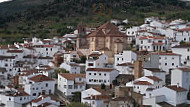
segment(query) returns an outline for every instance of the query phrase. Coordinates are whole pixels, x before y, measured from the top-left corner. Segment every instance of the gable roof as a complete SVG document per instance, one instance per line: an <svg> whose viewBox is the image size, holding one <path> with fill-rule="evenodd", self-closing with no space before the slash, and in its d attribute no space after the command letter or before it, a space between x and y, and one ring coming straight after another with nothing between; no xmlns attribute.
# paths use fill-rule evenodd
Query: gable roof
<svg viewBox="0 0 190 107"><path fill-rule="evenodd" d="M165 72L157 68L143 68L146 69L152 72L156 72L165 73Z"/></svg>
<svg viewBox="0 0 190 107"><path fill-rule="evenodd" d="M55 81L53 79L48 77L44 75L40 75L42 74L36 76L29 78L29 79L35 82L39 82L48 81Z"/></svg>
<svg viewBox="0 0 190 107"><path fill-rule="evenodd" d="M138 81L133 83L136 85L154 85L152 83L145 81Z"/></svg>
<svg viewBox="0 0 190 107"><path fill-rule="evenodd" d="M106 23L99 27L97 31L93 32L87 36L90 37L103 37L107 36L118 37L128 37L126 35L120 32L119 31L117 27L111 23L109 22Z"/></svg>
<svg viewBox="0 0 190 107"><path fill-rule="evenodd" d="M86 74L76 74L64 73L60 73L59 75L67 79L68 80L74 80L76 78L86 78Z"/></svg>
<svg viewBox="0 0 190 107"><path fill-rule="evenodd" d="M182 70L184 72L190 72L190 68L185 67L181 68L176 68Z"/></svg>
<svg viewBox="0 0 190 107"><path fill-rule="evenodd" d="M185 44L177 45L171 48L190 48L190 44L188 43Z"/></svg>
<svg viewBox="0 0 190 107"><path fill-rule="evenodd" d="M155 81L161 81L163 80L155 76L146 76L146 77Z"/></svg>
<svg viewBox="0 0 190 107"><path fill-rule="evenodd" d="M85 71L92 71L105 72L110 72L116 69L110 68L89 68Z"/></svg>
<svg viewBox="0 0 190 107"><path fill-rule="evenodd" d="M186 89L176 85L171 85L173 86L168 86L166 87L175 91L179 92L188 91Z"/></svg>

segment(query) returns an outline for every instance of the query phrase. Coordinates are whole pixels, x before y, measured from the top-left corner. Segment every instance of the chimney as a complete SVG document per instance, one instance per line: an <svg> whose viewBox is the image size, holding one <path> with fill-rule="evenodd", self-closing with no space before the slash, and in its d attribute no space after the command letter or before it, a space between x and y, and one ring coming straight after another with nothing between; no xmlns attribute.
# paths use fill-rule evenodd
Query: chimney
<svg viewBox="0 0 190 107"><path fill-rule="evenodd" d="M179 88L179 83L177 83L177 88Z"/></svg>
<svg viewBox="0 0 190 107"><path fill-rule="evenodd" d="M142 61L138 60L139 61L135 61L134 64L134 75L135 79L137 79L143 76L143 70Z"/></svg>

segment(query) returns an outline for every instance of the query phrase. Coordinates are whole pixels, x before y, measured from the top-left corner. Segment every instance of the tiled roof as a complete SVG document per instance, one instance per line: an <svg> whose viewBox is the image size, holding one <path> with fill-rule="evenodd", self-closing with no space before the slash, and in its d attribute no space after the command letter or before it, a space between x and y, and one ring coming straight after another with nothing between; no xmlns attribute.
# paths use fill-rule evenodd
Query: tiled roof
<svg viewBox="0 0 190 107"><path fill-rule="evenodd" d="M20 96L29 96L29 94L23 91L18 92L10 93L6 94L6 96L11 96L15 97Z"/></svg>
<svg viewBox="0 0 190 107"><path fill-rule="evenodd" d="M165 72L157 68L144 68L153 72L160 72L164 73Z"/></svg>
<svg viewBox="0 0 190 107"><path fill-rule="evenodd" d="M11 53L23 53L23 50L9 50L6 52Z"/></svg>
<svg viewBox="0 0 190 107"><path fill-rule="evenodd" d="M133 83L136 85L152 85L152 84L146 81L138 81Z"/></svg>
<svg viewBox="0 0 190 107"><path fill-rule="evenodd" d="M110 72L116 69L110 68L89 68L85 71L92 71L105 72Z"/></svg>
<svg viewBox="0 0 190 107"><path fill-rule="evenodd" d="M182 28L184 29L180 29L177 31L190 31L190 28Z"/></svg>
<svg viewBox="0 0 190 107"><path fill-rule="evenodd" d="M106 23L99 27L97 31L95 31L88 35L88 37L99 37L97 36L102 37L106 36L119 37L128 37L126 35L118 31L118 28L116 26L109 22Z"/></svg>
<svg viewBox="0 0 190 107"><path fill-rule="evenodd" d="M154 43L151 45L163 45L165 43Z"/></svg>
<svg viewBox="0 0 190 107"><path fill-rule="evenodd" d="M43 100L43 98L49 97L44 95L32 101L35 103L36 103Z"/></svg>
<svg viewBox="0 0 190 107"><path fill-rule="evenodd" d="M190 68L185 67L183 68L177 68L185 72L190 72Z"/></svg>
<svg viewBox="0 0 190 107"><path fill-rule="evenodd" d="M145 39L165 39L165 37L164 37L158 36L160 37L156 36L158 37L154 36L156 37L152 36L143 36L139 38L140 40Z"/></svg>
<svg viewBox="0 0 190 107"><path fill-rule="evenodd" d="M133 66L135 64L129 63L122 63L120 64L116 65L118 66Z"/></svg>
<svg viewBox="0 0 190 107"><path fill-rule="evenodd" d="M146 76L146 77L155 81L161 81L163 80L155 76Z"/></svg>
<svg viewBox="0 0 190 107"><path fill-rule="evenodd" d="M171 55L174 56L172 55L177 56L182 56L180 54L172 53L160 52L154 52L150 54L164 55Z"/></svg>
<svg viewBox="0 0 190 107"><path fill-rule="evenodd" d="M59 75L67 79L68 80L74 80L76 78L86 78L86 74L76 74L64 73L60 73Z"/></svg>
<svg viewBox="0 0 190 107"><path fill-rule="evenodd" d="M111 96L109 95L92 95L91 97L87 97L83 99L90 100L106 100L111 99Z"/></svg>
<svg viewBox="0 0 190 107"><path fill-rule="evenodd" d="M188 43L186 44L177 45L173 47L171 48L190 48L190 43Z"/></svg>
<svg viewBox="0 0 190 107"><path fill-rule="evenodd" d="M53 79L48 77L44 75L40 75L42 74L36 76L29 78L29 79L35 82L39 82L48 81L55 81Z"/></svg>
<svg viewBox="0 0 190 107"><path fill-rule="evenodd" d="M15 56L4 56L0 55L0 60L9 59L15 59Z"/></svg>
<svg viewBox="0 0 190 107"><path fill-rule="evenodd" d="M171 89L178 92L187 91L186 89L176 85L171 85L173 86L167 86L167 88Z"/></svg>

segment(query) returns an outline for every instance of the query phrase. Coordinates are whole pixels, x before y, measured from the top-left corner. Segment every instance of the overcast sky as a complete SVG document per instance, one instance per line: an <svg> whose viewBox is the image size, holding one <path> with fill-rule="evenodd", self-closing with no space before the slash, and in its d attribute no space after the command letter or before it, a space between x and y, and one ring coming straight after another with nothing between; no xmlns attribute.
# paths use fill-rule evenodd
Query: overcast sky
<svg viewBox="0 0 190 107"><path fill-rule="evenodd" d="M10 0L0 0L0 3L6 1L12 1Z"/></svg>

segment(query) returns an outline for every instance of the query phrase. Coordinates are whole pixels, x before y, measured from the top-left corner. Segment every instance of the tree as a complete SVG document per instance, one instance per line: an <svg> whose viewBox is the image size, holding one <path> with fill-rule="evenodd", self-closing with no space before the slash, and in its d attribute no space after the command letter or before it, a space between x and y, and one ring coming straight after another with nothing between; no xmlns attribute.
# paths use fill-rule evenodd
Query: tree
<svg viewBox="0 0 190 107"><path fill-rule="evenodd" d="M91 106L81 103L77 102L73 102L71 103L65 107L89 107Z"/></svg>
<svg viewBox="0 0 190 107"><path fill-rule="evenodd" d="M101 89L105 89L106 87L104 83L101 84Z"/></svg>
<svg viewBox="0 0 190 107"><path fill-rule="evenodd" d="M182 40L181 42L180 40L180 44L184 44L186 43Z"/></svg>
<svg viewBox="0 0 190 107"><path fill-rule="evenodd" d="M86 63L86 58L87 60L86 56L81 56L80 59L81 59L81 63Z"/></svg>
<svg viewBox="0 0 190 107"><path fill-rule="evenodd" d="M81 92L74 92L72 98L72 102L81 102Z"/></svg>

